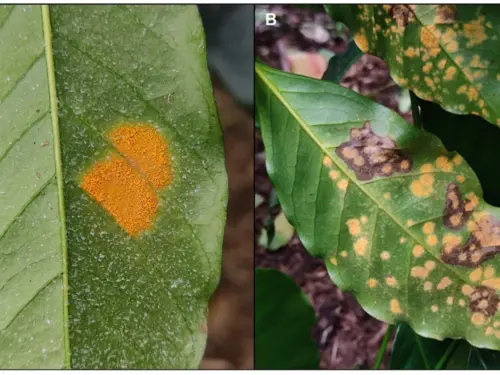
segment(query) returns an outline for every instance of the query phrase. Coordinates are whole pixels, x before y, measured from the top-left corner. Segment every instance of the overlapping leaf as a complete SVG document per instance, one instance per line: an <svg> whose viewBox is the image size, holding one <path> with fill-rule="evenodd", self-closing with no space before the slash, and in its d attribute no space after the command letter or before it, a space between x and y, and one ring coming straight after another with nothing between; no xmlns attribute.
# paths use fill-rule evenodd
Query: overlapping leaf
<svg viewBox="0 0 500 375"><path fill-rule="evenodd" d="M356 42L363 52L376 55L384 59L388 65L393 79L400 85L410 89L421 98L439 103L446 109L455 113L470 113L480 115L493 124L500 125L500 97L496 94L500 89L500 65L497 52L500 48L499 31L500 8L495 5L449 5L326 5L330 15L337 20L345 22L354 34Z"/></svg>
<svg viewBox="0 0 500 375"><path fill-rule="evenodd" d="M221 135L206 65L202 28L195 6L0 6L0 368L197 368L205 347L207 302L219 279L220 250L225 217L226 183Z"/></svg>
<svg viewBox="0 0 500 375"><path fill-rule="evenodd" d="M500 301L496 291L500 286L497 254L500 250L500 210L482 201L482 189L473 171L458 154L448 152L434 135L410 126L395 113L338 85L279 72L259 64L256 68L257 119L261 126L266 151L267 167L283 208L305 246L312 254L324 258L331 277L342 288L353 292L365 310L377 318L392 323L399 321L408 322L419 335L438 339L464 337L474 346L500 349L500 317L497 312Z"/></svg>

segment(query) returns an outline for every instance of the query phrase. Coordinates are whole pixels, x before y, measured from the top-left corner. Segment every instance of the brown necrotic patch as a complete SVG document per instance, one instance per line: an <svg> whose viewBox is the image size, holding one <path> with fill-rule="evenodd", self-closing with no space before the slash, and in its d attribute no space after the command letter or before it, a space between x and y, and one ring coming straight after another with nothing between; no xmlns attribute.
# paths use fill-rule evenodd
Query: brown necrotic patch
<svg viewBox="0 0 500 375"><path fill-rule="evenodd" d="M491 215L484 213L477 216L473 221L469 221L468 228L471 232L467 242L463 245L457 244L454 246L444 246L442 252L442 259L444 263L469 267L475 267L496 255L500 250L500 221Z"/></svg>
<svg viewBox="0 0 500 375"><path fill-rule="evenodd" d="M373 179L376 176L385 177L390 176L395 173L406 173L410 171L412 167L412 159L396 147L395 141L388 137L380 136L374 133L369 122L365 122L362 128L352 128L350 131L350 140L341 144L336 150L336 154L343 160L356 175L358 179L364 181Z"/></svg>
<svg viewBox="0 0 500 375"><path fill-rule="evenodd" d="M458 185L454 183L450 183L447 188L446 196L446 200L445 207L443 213L443 222L446 227L455 230L461 229L469 218L472 213L472 210L467 210L466 207L469 208L471 201L468 199L463 200Z"/></svg>
<svg viewBox="0 0 500 375"><path fill-rule="evenodd" d="M438 24L450 24L454 23L457 17L457 14L456 5L450 4L448 5L438 5L436 10L435 23Z"/></svg>
<svg viewBox="0 0 500 375"><path fill-rule="evenodd" d="M480 313L487 317L492 316L496 313L498 304L500 301L499 297L497 295L495 290L491 288L483 286L477 286L474 290L469 296L469 306L471 311L475 313Z"/></svg>
<svg viewBox="0 0 500 375"><path fill-rule="evenodd" d="M390 16L395 20L397 25L402 28L406 27L406 26L416 18L414 13L416 6L414 5L389 5L387 9Z"/></svg>

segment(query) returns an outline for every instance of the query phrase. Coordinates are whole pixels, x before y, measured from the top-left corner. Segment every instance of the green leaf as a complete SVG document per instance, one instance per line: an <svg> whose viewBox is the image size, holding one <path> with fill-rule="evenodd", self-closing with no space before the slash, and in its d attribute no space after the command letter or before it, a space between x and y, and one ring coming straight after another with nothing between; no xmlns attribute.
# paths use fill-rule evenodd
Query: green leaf
<svg viewBox="0 0 500 375"><path fill-rule="evenodd" d="M276 270L270 269L256 269L255 276L255 369L319 369L319 351L312 337L312 329L316 323L315 312L307 297L290 277Z"/></svg>
<svg viewBox="0 0 500 375"><path fill-rule="evenodd" d="M366 311L376 318L390 323L407 322L420 335L437 339L464 337L474 346L500 349L500 323L497 312L500 301L496 291L500 286L497 254L500 250L500 210L484 202L481 186L473 171L459 154L447 152L437 137L408 124L395 113L339 85L284 73L258 64L256 68L257 119L261 125L267 160L267 167L284 211L308 251L324 259L331 278L342 289L352 292Z"/></svg>
<svg viewBox="0 0 500 375"><path fill-rule="evenodd" d="M442 369L450 370L455 369L481 370L486 369L500 369L500 353L496 351L484 349L480 349L472 346L464 340L453 340L449 339L440 341L422 337L418 335L407 325L401 324L398 328L396 334L391 355L390 364L390 369L433 369L441 363L443 363Z"/></svg>
<svg viewBox="0 0 500 375"><path fill-rule="evenodd" d="M343 77L347 72L352 65L356 63L363 54L359 49L353 40L350 40L347 45L344 53L335 55L329 59L328 66L322 78L322 80L330 81L335 83L339 83Z"/></svg>
<svg viewBox="0 0 500 375"><path fill-rule="evenodd" d="M498 32L500 12L496 5L450 5L326 5L327 9L332 18L344 21L353 33L357 45L363 52L376 55L384 59L388 65L393 79L400 85L413 91L418 97L441 104L445 109L454 113L469 114L477 114L493 124L500 125L500 98L496 93L500 88L500 67L496 53L500 46Z"/></svg>
<svg viewBox="0 0 500 375"><path fill-rule="evenodd" d="M224 224L227 188L221 134L207 70L202 27L195 6L27 6L0 6L0 205L0 368L197 368L205 346L207 302L219 280L221 244Z"/></svg>

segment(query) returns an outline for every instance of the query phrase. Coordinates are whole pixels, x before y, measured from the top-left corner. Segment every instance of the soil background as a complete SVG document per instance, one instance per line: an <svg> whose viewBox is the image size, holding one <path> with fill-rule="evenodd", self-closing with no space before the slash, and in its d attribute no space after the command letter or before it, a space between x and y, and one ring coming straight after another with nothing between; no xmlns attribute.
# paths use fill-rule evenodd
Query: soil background
<svg viewBox="0 0 500 375"><path fill-rule="evenodd" d="M321 369L368 369L373 366L387 325L369 316L360 306L351 294L343 292L332 283L322 261L314 258L304 249L296 234L288 243L277 251L271 252L256 243L270 216L273 217L280 212L279 204L268 210L272 200L272 185L266 173L264 148L260 134L257 130L255 136L255 193L265 199L256 209L255 220L255 257L256 267L270 267L278 269L292 277L308 296L315 310L318 321L312 334L321 352ZM280 6L256 5L255 50L256 58L275 68L288 71L294 68L289 57L298 51L311 53L305 61L317 62L317 52L328 51L336 53L343 52L349 39L349 31L342 25L336 24L324 12L290 6ZM346 74L340 84L387 106L397 112L408 121L412 122L410 108L400 108L401 89L391 80L386 64L376 56L364 55ZM276 26L266 26L262 15L266 12L276 13L278 22ZM392 342L391 338L381 368L387 368Z"/></svg>
<svg viewBox="0 0 500 375"><path fill-rule="evenodd" d="M204 358L201 365L201 369L253 369L253 332L253 300L254 248L253 244L254 222L254 170L253 149L254 127L253 114L239 106L229 94L212 78L219 116L223 128L226 164L229 183L229 199L222 257L222 275L220 283L209 304L208 329L208 340Z"/></svg>

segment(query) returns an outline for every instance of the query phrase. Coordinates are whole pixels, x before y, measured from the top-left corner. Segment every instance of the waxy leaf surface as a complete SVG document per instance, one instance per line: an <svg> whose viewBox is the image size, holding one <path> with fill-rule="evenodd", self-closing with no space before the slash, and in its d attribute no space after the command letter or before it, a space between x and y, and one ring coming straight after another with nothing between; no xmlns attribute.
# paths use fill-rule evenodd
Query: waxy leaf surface
<svg viewBox="0 0 500 375"><path fill-rule="evenodd" d="M205 347L207 304L220 276L220 250L225 219L226 181L221 134L207 70L203 33L196 6L23 6L0 6L0 368L197 368Z"/></svg>
<svg viewBox="0 0 500 375"><path fill-rule="evenodd" d="M500 286L498 253L500 249L500 210L482 201L482 188L474 172L458 153L449 153L436 136L411 126L390 110L338 85L279 72L258 63L256 70L257 121L261 124L268 170L285 213L296 229L305 247L314 255L324 258L332 280L340 287L353 293L366 311L375 317L390 323L407 322L419 335L437 339L463 337L474 346L500 349L500 299L496 293Z"/></svg>
<svg viewBox="0 0 500 375"><path fill-rule="evenodd" d="M379 56L388 64L392 78L400 85L410 89L420 98L438 103L451 112L465 114L477 114L493 124L500 125L500 98L497 94L500 89L500 65L497 53L500 47L499 32L500 8L495 5L484 5L451 4L447 5L327 5L326 9L335 20L344 22L350 29L358 46L363 52Z"/></svg>

